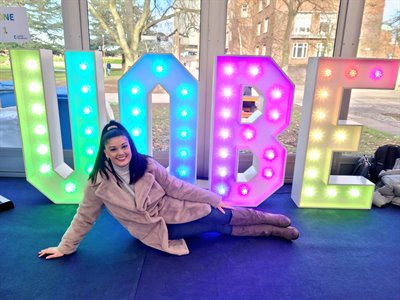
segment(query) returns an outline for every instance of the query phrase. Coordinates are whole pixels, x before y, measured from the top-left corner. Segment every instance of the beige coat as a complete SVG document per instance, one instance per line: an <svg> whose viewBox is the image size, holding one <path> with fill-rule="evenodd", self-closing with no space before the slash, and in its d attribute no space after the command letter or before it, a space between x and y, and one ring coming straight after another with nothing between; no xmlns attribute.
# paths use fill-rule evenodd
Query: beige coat
<svg viewBox="0 0 400 300"><path fill-rule="evenodd" d="M59 251L65 254L73 253L77 248L80 242L91 228L100 214L103 204L114 217L135 237L148 246L173 254L180 255L188 254L189 250L184 240L168 240L168 233L166 224L173 224L189 222L203 217L209 214L211 210L210 205L216 207L221 200L220 196L211 192L180 180L168 174L167 170L150 157L148 167L143 177L131 186L135 193L135 199L127 192L118 186L115 178L111 173L109 181L99 176L97 182L93 184L89 182L86 187L84 196L70 225L63 237L58 247Z"/></svg>

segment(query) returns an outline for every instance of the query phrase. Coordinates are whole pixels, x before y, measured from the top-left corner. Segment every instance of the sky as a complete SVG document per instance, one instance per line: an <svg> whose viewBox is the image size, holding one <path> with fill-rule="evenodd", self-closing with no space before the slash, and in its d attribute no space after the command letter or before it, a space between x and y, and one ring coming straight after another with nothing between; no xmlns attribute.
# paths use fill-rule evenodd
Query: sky
<svg viewBox="0 0 400 300"><path fill-rule="evenodd" d="M383 20L385 21L385 20L389 19L394 16L395 12L400 10L400 0L385 0L385 4Z"/></svg>

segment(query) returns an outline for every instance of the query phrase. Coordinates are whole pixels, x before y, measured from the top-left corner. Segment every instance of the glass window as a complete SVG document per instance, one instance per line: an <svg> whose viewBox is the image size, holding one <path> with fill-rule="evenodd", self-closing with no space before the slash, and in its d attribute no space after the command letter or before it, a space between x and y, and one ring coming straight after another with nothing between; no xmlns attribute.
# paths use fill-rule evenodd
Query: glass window
<svg viewBox="0 0 400 300"><path fill-rule="evenodd" d="M300 13L296 15L294 25L294 34L301 35L306 35L310 34L311 24L311 20L312 14L308 13Z"/></svg>
<svg viewBox="0 0 400 300"><path fill-rule="evenodd" d="M255 55L259 55L260 54L260 50L258 45L255 49Z"/></svg>
<svg viewBox="0 0 400 300"><path fill-rule="evenodd" d="M267 33L268 31L269 18L265 18L264 21L264 33Z"/></svg>
<svg viewBox="0 0 400 300"><path fill-rule="evenodd" d="M361 123L363 127L359 149L359 154L367 154L372 155L378 146L390 143L393 144L400 144L400 78L398 76L395 90L362 90L352 89L351 94L350 105L348 114L348 118ZM357 56L366 58L400 59L400 3L396 0L377 1L373 0L366 0L365 4Z"/></svg>
<svg viewBox="0 0 400 300"><path fill-rule="evenodd" d="M111 105L116 119L119 120L118 85L119 78L145 53L173 53L177 59L181 62L194 77L198 79L199 67L200 14L200 0L150 1L149 14L144 16L144 1L130 1L134 6L126 8L123 1L88 0L90 37L90 44L92 49L99 49L103 51L105 65L110 62L112 67L110 75L105 75L105 85L106 99ZM166 157L165 153L169 152L169 96L162 86L156 86L151 96L152 102L152 120L153 152L157 159L159 155ZM244 2L239 15L247 14L247 6ZM117 17L110 13L110 5L114 5ZM227 31L227 42L231 34Z"/></svg>
<svg viewBox="0 0 400 300"><path fill-rule="evenodd" d="M257 26L257 35L259 36L261 33L261 23L258 23Z"/></svg>
<svg viewBox="0 0 400 300"><path fill-rule="evenodd" d="M324 44L322 43L318 43L317 46L317 51L316 56L318 57L322 57L326 56L325 53L326 49Z"/></svg>
<svg viewBox="0 0 400 300"><path fill-rule="evenodd" d="M325 36L334 37L336 29L337 18L337 14L328 13L324 13L320 15L319 34L323 36Z"/></svg>
<svg viewBox="0 0 400 300"><path fill-rule="evenodd" d="M296 84L295 101L290 128L279 137L280 141L286 146L289 152L295 152L300 114L304 91L304 83L306 76L308 57L321 53L325 56L332 56L339 5L339 0L320 1L317 8L311 1L306 1L300 6L296 6L296 10L288 9L289 1L264 1L260 11L260 1L229 0L227 9L229 18L227 24L227 31L232 33L232 39L226 43L226 54L249 55L259 54L271 56L287 75ZM247 3L249 15L245 22L241 22L235 15L240 15L241 3ZM328 23L332 34L328 35L319 34L321 20ZM296 0L290 3L297 3L301 2ZM264 27L257 30L260 25ZM293 28L290 32L287 28Z"/></svg>
<svg viewBox="0 0 400 300"><path fill-rule="evenodd" d="M258 10L260 13L263 9L263 0L259 0L258 3Z"/></svg>
<svg viewBox="0 0 400 300"><path fill-rule="evenodd" d="M293 46L293 52L292 57L295 58L303 58L307 57L308 44L306 43L294 43Z"/></svg>
<svg viewBox="0 0 400 300"><path fill-rule="evenodd" d="M64 36L62 20L61 4L61 0L27 0L23 1L15 0L0 0L0 6L7 7L26 7L29 30L32 41L20 44L14 43L0 43L0 132L0 148L22 148L19 129L14 88L10 62L10 49L48 49L53 51L53 63L55 74L54 74L57 87L58 104L60 111L61 124L69 118L66 90L63 88L66 83L64 59ZM2 34L4 29L2 27L0 34ZM5 116L8 121L3 122Z"/></svg>
<svg viewBox="0 0 400 300"><path fill-rule="evenodd" d="M248 4L246 3L245 2L242 6L241 13L241 17L243 18L247 18L248 16Z"/></svg>

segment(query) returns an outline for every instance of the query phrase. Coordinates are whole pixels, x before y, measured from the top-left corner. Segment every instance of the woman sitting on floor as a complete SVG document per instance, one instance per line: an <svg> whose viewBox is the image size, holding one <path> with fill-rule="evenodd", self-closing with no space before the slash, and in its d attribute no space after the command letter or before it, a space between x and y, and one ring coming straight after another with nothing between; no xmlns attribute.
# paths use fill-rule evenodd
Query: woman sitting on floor
<svg viewBox="0 0 400 300"><path fill-rule="evenodd" d="M234 208L224 203L219 195L180 180L170 175L167 170L153 159L137 152L136 148L128 132L122 125L115 121L110 121L102 131L99 151L85 191L84 197L68 229L57 247L52 247L39 251L39 256L48 259L57 258L75 252L80 242L91 228L100 214L103 204L114 217L135 237L148 246L176 255L184 255L189 253L188 247L183 239L201 233L214 231L224 234L239 236L276 236L295 241L300 236L297 229L290 226L291 222L289 218L283 215L271 214L256 210L244 208Z"/></svg>

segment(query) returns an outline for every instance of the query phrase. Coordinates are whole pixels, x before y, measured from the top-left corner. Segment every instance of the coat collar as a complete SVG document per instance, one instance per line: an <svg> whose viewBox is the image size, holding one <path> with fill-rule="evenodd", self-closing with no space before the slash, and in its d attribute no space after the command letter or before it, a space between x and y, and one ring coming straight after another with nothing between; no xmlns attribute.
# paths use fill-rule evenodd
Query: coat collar
<svg viewBox="0 0 400 300"><path fill-rule="evenodd" d="M113 174L109 173L109 180L102 178L99 180L99 184L95 192L96 196L103 199L112 199L118 197L118 201L123 201L128 203L132 200L132 196L126 192L122 190L120 186L118 186L117 182ZM146 210L145 206L146 200L155 181L154 177L151 173L145 172L145 174L135 183L134 187L136 208L139 210Z"/></svg>

